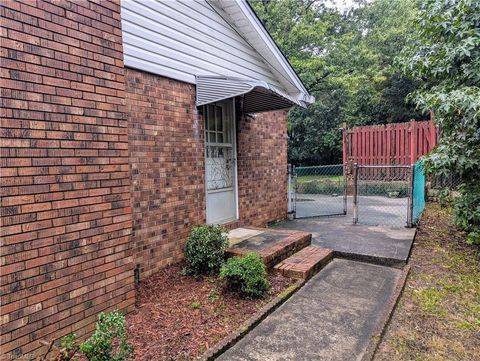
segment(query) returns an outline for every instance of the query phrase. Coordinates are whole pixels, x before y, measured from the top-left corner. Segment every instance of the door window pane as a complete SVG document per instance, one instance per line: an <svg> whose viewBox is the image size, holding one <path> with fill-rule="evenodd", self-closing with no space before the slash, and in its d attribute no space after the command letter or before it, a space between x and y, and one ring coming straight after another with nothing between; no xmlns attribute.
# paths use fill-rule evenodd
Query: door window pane
<svg viewBox="0 0 480 361"><path fill-rule="evenodd" d="M207 132L209 133L209 137L208 141L212 143L215 143L216 141L216 136L215 138L216 133L214 132Z"/></svg>
<svg viewBox="0 0 480 361"><path fill-rule="evenodd" d="M208 105L207 120L207 130L214 131L215 131L215 109L214 105Z"/></svg>
<svg viewBox="0 0 480 361"><path fill-rule="evenodd" d="M223 118L223 109L221 106L217 106L219 107L216 107L216 130L218 131L222 131L223 129L223 123L224 119Z"/></svg>
<svg viewBox="0 0 480 361"><path fill-rule="evenodd" d="M207 146L206 172L207 186L207 190L215 190L233 187L234 164L233 157L233 149L229 147L217 146Z"/></svg>

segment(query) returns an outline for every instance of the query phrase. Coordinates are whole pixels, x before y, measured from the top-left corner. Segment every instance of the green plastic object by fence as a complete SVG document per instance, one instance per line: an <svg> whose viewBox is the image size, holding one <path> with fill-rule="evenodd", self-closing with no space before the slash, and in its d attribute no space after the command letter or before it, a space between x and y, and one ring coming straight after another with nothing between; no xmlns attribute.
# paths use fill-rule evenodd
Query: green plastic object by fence
<svg viewBox="0 0 480 361"><path fill-rule="evenodd" d="M424 209L425 205L425 177L423 165L418 161L417 161L414 167L413 193L413 210L412 218L413 224L417 224L418 221Z"/></svg>

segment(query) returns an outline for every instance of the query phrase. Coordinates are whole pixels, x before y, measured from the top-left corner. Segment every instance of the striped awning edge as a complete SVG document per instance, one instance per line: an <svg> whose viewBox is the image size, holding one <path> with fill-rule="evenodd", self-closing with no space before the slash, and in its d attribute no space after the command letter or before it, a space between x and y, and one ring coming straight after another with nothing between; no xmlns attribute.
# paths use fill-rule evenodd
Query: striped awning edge
<svg viewBox="0 0 480 361"><path fill-rule="evenodd" d="M305 103L298 100L270 84L264 81L221 76L196 76L196 105L199 106L216 102L238 96L244 95L244 112L251 113L288 108L296 104L305 107Z"/></svg>

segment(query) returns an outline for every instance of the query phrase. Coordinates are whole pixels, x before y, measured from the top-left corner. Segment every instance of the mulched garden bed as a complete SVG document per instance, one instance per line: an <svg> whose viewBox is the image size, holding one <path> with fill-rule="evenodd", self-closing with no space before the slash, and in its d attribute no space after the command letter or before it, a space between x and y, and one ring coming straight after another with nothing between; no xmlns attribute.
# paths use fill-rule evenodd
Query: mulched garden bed
<svg viewBox="0 0 480 361"><path fill-rule="evenodd" d="M134 346L134 360L189 360L200 355L223 338L237 329L263 306L296 281L279 275L268 275L271 286L267 294L261 299L244 299L235 294L223 292L221 283L216 277L208 277L196 279L182 274L182 265L173 265L159 272L140 283L137 298L137 309L127 317L127 326L129 333L129 342Z"/></svg>

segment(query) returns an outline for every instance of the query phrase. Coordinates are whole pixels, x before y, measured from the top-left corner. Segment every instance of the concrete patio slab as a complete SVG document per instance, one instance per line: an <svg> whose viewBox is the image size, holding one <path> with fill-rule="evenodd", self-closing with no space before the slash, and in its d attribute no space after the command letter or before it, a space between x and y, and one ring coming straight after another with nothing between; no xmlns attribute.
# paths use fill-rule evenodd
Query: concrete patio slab
<svg viewBox="0 0 480 361"><path fill-rule="evenodd" d="M380 323L393 295L402 272L397 269L376 265L341 259L335 259L315 276L301 289L241 340L217 359L226 361L255 360L269 361L292 360L315 360L344 361L361 360L367 349L379 323Z"/></svg>
<svg viewBox="0 0 480 361"><path fill-rule="evenodd" d="M417 229L411 228L393 228L377 226L357 225L352 225L352 220L350 216L335 216L331 217L323 217L299 219L285 221L275 225L276 228L301 230L307 232L312 233L312 245L335 250L335 256L350 258L393 266L401 266L405 265L408 259L415 235Z"/></svg>

